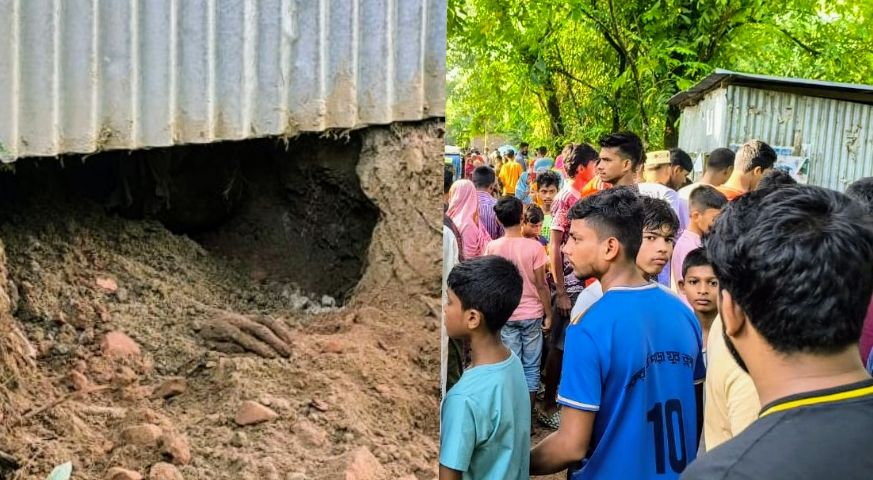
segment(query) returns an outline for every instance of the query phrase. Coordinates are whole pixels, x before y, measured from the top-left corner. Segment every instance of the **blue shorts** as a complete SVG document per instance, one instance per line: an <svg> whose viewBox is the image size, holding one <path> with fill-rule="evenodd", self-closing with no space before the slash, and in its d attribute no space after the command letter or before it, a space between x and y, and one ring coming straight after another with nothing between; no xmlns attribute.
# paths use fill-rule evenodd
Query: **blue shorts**
<svg viewBox="0 0 873 480"><path fill-rule="evenodd" d="M542 318L510 321L501 329L501 336L503 343L521 360L529 392L538 391L540 379L540 366L543 344Z"/></svg>

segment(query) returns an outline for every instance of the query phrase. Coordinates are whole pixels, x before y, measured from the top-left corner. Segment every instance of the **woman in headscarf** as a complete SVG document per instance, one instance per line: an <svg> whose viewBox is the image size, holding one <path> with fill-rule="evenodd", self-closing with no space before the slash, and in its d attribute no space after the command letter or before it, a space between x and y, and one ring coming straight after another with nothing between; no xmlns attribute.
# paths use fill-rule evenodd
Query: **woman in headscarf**
<svg viewBox="0 0 873 480"><path fill-rule="evenodd" d="M479 219L478 204L478 195L473 183L468 180L458 180L452 186L450 192L449 206L446 212L459 231L463 250L463 258L469 259L483 255L486 244L492 239Z"/></svg>

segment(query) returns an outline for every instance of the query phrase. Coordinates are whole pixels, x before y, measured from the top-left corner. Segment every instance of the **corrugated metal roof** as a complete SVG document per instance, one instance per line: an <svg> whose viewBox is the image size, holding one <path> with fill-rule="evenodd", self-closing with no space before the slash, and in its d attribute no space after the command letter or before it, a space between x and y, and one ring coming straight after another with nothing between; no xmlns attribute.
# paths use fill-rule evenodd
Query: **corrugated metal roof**
<svg viewBox="0 0 873 480"><path fill-rule="evenodd" d="M693 154L709 152L716 148L742 144L752 138L757 138L775 147L791 148L793 155L810 159L807 181L811 184L842 190L851 182L860 178L873 175L873 105L841 100L754 88L732 84L722 88L710 89L698 103L687 105L682 111L679 133L679 147Z"/></svg>
<svg viewBox="0 0 873 480"><path fill-rule="evenodd" d="M50 156L66 153L88 153L105 149L134 149L360 127L444 116L445 86L446 0L137 0L115 1L85 0L0 0L0 129L0 160L9 161L25 156Z"/></svg>
<svg viewBox="0 0 873 480"><path fill-rule="evenodd" d="M682 107L696 103L708 92L716 88L725 87L729 85L745 86L767 90L780 91L810 96L836 99L868 104L873 104L873 86L868 85L821 81L809 79L750 74L718 69L689 89L678 93L669 99L668 104Z"/></svg>

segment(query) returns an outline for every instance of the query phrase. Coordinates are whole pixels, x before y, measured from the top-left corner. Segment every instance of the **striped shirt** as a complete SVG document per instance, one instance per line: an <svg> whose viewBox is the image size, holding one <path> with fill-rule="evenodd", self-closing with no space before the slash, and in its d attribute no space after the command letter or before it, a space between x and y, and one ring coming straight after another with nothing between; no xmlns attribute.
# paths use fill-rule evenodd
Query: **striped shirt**
<svg viewBox="0 0 873 480"><path fill-rule="evenodd" d="M494 208L497 202L488 192L478 191L479 205L479 217L480 221L493 240L496 240L504 235L504 230L497 220Z"/></svg>

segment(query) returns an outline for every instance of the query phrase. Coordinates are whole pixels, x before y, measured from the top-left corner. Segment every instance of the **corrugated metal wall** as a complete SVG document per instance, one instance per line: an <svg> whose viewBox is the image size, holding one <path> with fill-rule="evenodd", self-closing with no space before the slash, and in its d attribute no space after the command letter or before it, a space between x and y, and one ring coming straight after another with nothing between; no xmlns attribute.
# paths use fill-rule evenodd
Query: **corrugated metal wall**
<svg viewBox="0 0 873 480"><path fill-rule="evenodd" d="M92 152L103 149L131 149L238 139L417 120L444 116L445 86L446 0L0 0L0 159L9 161L17 157Z"/></svg>
<svg viewBox="0 0 873 480"><path fill-rule="evenodd" d="M847 184L859 178L873 175L873 133L870 129L873 124L873 106L851 102L730 85L710 91L699 104L684 109L681 117L679 146L691 152L710 151L715 148L742 143L751 138L758 138L774 146L794 146L796 154L805 154L810 160L809 183L843 191ZM725 131L722 135L708 133L706 121L707 116L723 118ZM726 99L722 107L717 98Z"/></svg>

